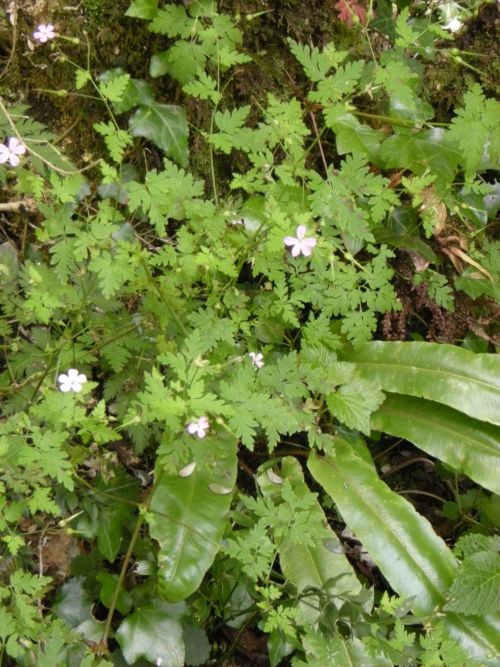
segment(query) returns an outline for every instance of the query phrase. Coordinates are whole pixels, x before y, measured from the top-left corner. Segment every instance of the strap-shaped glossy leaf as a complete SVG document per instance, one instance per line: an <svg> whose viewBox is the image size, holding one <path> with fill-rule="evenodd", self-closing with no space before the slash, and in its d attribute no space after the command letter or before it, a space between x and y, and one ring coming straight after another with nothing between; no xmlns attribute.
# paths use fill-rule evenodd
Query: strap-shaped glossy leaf
<svg viewBox="0 0 500 667"><path fill-rule="evenodd" d="M388 394L385 402L371 417L372 428L410 441L423 450L461 472L491 491L500 494L500 428L471 418L449 407L423 399L393 394Z"/></svg>
<svg viewBox="0 0 500 667"><path fill-rule="evenodd" d="M162 476L152 498L148 520L152 537L158 541L161 547L158 556L158 575L162 593L169 601L174 602L184 599L197 589L219 550L232 497L231 490L235 483L236 471L236 441L231 435L208 436L200 442L195 469L189 476L169 475Z"/></svg>
<svg viewBox="0 0 500 667"><path fill-rule="evenodd" d="M416 614L434 617L437 609L442 608L457 565L451 552L426 519L418 514L411 504L390 489L378 476L375 470L358 456L347 442L339 438L335 440L336 448L336 458L318 456L313 452L308 463L311 473L332 497L347 524L357 535L395 591L404 598L414 597L412 609ZM466 649L469 655L492 667L500 655L500 615L475 619L448 613L443 617L450 635Z"/></svg>
<svg viewBox="0 0 500 667"><path fill-rule="evenodd" d="M324 591L329 590L337 596L348 594L356 595L361 589L361 584L343 552L340 542L335 533L329 526L325 525L323 539L313 546L295 543L285 537L279 548L280 564L284 575L300 592L308 588L314 588ZM300 497L311 493L304 481L302 470L297 460L291 457L282 459L281 478L289 480L295 493ZM302 619L312 623L317 620L319 613L315 608L316 601L312 597L300 606ZM270 481L265 473L259 476L259 484L265 496L279 494L280 485ZM326 524L324 513L318 501L312 512L314 518L319 517L319 521ZM338 597L339 605L343 600Z"/></svg>
<svg viewBox="0 0 500 667"><path fill-rule="evenodd" d="M366 378L375 381L383 390L420 397L446 404L474 418L500 424L500 355L488 354L476 354L470 351L450 345L419 342L379 342L367 344L357 351L347 353L343 358L355 363L360 373Z"/></svg>

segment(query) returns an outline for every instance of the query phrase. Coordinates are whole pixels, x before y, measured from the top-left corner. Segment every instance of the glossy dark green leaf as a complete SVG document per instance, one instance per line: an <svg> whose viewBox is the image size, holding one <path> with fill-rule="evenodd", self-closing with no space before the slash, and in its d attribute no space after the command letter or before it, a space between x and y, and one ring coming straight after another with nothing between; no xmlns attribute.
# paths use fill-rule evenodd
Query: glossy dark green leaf
<svg viewBox="0 0 500 667"><path fill-rule="evenodd" d="M100 553L111 563L113 563L119 551L123 535L123 527L122 514L118 508L114 509L108 508L107 511L100 512L100 517L97 526L97 545Z"/></svg>
<svg viewBox="0 0 500 667"><path fill-rule="evenodd" d="M76 627L84 621L92 618L91 613L93 602L84 587L84 577L73 577L62 585L58 593L57 598L52 610L55 615L62 619L71 627Z"/></svg>
<svg viewBox="0 0 500 667"><path fill-rule="evenodd" d="M447 142L445 130L439 128L434 128L427 130L400 130L395 134L386 139L381 146L380 154L384 161L386 168L397 168L412 169L416 174L421 175L428 169L437 176L438 180L447 183L452 183L461 155L457 148Z"/></svg>
<svg viewBox="0 0 500 667"><path fill-rule="evenodd" d="M460 212L478 226L482 228L486 225L488 220L494 219L500 208L500 183L496 182L490 185L491 190L490 194L485 195L468 191L465 187L455 194L455 197L460 206Z"/></svg>
<svg viewBox="0 0 500 667"><path fill-rule="evenodd" d="M384 403L372 416L371 425L373 429L406 439L433 456L445 462L459 472L465 474L482 486L500 495L500 428L471 418L449 407L424 399L393 394L389 394Z"/></svg>
<svg viewBox="0 0 500 667"><path fill-rule="evenodd" d="M115 559L120 549L123 539L128 533L124 530L135 515L139 484L120 468L113 478L107 481L100 476L95 486L95 493L97 514L93 514L94 518L93 522L99 551L104 557L112 563Z"/></svg>
<svg viewBox="0 0 500 667"><path fill-rule="evenodd" d="M101 585L99 596L102 603L109 608L117 587L119 576L115 574L102 570L96 574L96 579ZM116 601L116 609L123 615L127 614L132 609L132 599L130 593L121 585Z"/></svg>
<svg viewBox="0 0 500 667"><path fill-rule="evenodd" d="M500 425L500 355L490 354L478 354L452 345L420 342L378 342L369 343L357 350L344 355L346 360L355 363L358 370L364 377L375 382L385 391L425 398L450 406L474 418Z"/></svg>
<svg viewBox="0 0 500 667"><path fill-rule="evenodd" d="M368 156L371 162L379 166L383 164L379 154L381 143L385 138L385 134L372 128L369 125L361 123L353 113L346 113L338 117L331 123L331 127L334 132L337 146L337 152L341 155L354 152L359 152Z"/></svg>
<svg viewBox="0 0 500 667"><path fill-rule="evenodd" d="M207 662L210 655L210 644L204 630L197 626L187 623L183 624L183 636L185 647L185 663L190 667L196 667L200 665L203 665Z"/></svg>
<svg viewBox="0 0 500 667"><path fill-rule="evenodd" d="M231 435L206 436L197 452L196 468L190 476L162 475L152 498L148 520L152 537L157 540L160 546L158 557L158 569L159 584L164 596L172 602L184 599L197 589L219 550L233 494L214 492L211 488L230 490L234 486L236 474L236 441Z"/></svg>
<svg viewBox="0 0 500 667"><path fill-rule="evenodd" d="M373 235L378 243L382 243L411 252L417 252L425 258L428 262L437 263L437 256L430 246L420 237L419 232L420 222L417 217L413 208L403 206L395 208L392 212L388 224L378 226L372 229Z"/></svg>
<svg viewBox="0 0 500 667"><path fill-rule="evenodd" d="M55 615L64 620L67 625L75 629L76 632L88 641L93 642L99 641L102 635L105 623L97 621L91 613L94 606L94 601L87 592L84 586L84 578L80 577L74 577L64 584L59 591L56 602L53 606L52 610Z"/></svg>
<svg viewBox="0 0 500 667"><path fill-rule="evenodd" d="M335 458L312 454L307 465L315 478L331 496L349 528L353 531L373 558L392 587L402 598L414 598L412 609L415 613L435 618L436 609L442 608L446 600L447 592L453 580L457 565L452 553L425 518L419 515L410 503L390 489L378 476L375 470L355 454L351 445L338 437L335 441ZM500 614L477 619L449 613L443 615L446 631L472 656L490 667L496 664L496 656L500 655Z"/></svg>
<svg viewBox="0 0 500 667"><path fill-rule="evenodd" d="M187 166L188 160L188 126L184 110L178 106L155 103L139 107L129 120L130 131L133 136L139 136L147 138L164 151L166 155L172 158L182 166Z"/></svg>
<svg viewBox="0 0 500 667"><path fill-rule="evenodd" d="M183 604L172 605L158 599L149 604L137 609L121 623L116 633L117 638L127 663L131 665L141 658L145 658L154 665L159 663L164 667L185 667L185 650L183 638L183 632L180 618L186 612Z"/></svg>

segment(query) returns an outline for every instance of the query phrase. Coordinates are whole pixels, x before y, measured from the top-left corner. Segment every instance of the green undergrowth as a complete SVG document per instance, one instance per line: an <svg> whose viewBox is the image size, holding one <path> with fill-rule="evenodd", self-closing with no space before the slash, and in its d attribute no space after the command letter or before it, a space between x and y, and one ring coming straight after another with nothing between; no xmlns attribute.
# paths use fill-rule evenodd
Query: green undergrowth
<svg viewBox="0 0 500 667"><path fill-rule="evenodd" d="M500 465L500 362L497 354L500 257L496 217L498 210L499 106L487 84L491 70L459 44L490 9L490 3L337 2L327 12L322 3L234 3L132 0L114 33L109 21L118 7L84 1L81 15L96 35L63 28L60 12L35 24L20 9L13 63L30 39L30 59L46 107L35 105L8 83L0 104L0 177L2 181L0 265L0 507L0 657L7 666L224 665L262 661L274 667L496 665L500 655L499 469ZM443 62L462 77L452 104L442 105L427 85ZM102 67L96 54L105 41L118 57ZM410 472L417 463L426 464L427 476Z"/></svg>

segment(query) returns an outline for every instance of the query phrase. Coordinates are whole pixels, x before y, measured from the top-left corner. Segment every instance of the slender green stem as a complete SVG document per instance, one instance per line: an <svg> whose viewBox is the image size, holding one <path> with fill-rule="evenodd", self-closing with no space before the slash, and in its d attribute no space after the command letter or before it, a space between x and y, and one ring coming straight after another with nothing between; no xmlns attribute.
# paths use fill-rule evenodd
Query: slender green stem
<svg viewBox="0 0 500 667"><path fill-rule="evenodd" d="M140 533L140 532L144 518L143 513L139 513L135 527L124 558L117 583L113 593L100 643L103 648L107 647L107 643L115 610L118 600L119 595L123 586L128 567L132 557L134 548Z"/></svg>

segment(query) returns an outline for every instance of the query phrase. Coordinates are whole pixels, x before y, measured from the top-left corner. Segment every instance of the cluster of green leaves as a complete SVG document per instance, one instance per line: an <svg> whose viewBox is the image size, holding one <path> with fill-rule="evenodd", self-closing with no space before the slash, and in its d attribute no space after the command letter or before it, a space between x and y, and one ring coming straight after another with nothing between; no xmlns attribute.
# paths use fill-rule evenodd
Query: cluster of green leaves
<svg viewBox="0 0 500 667"><path fill-rule="evenodd" d="M484 488L481 507L495 506L500 460L498 358L443 345L419 343L372 343L381 314L401 309L394 284L393 259L400 250L419 254L431 267L414 277L443 308L453 309L453 292L430 238L441 235L443 211L473 230L478 242L468 249L469 266L452 285L475 299L498 299L499 243L487 239L488 224L498 207L494 188L483 180L500 155L496 104L473 85L448 127L432 124L433 108L422 98L422 72L444 32L429 19L414 19L404 9L388 33L394 44L371 61L356 59L330 42L321 48L289 40L290 50L304 74L302 95L261 91L262 98L234 107L225 92L253 58L243 50L244 35L233 18L221 12L213 0L193 0L186 5L134 0L126 14L147 21L149 30L166 38L166 49L151 58L150 76L170 75L205 114L206 126L197 128L210 160L207 182L189 170L188 123L184 107L157 102L151 84L117 68L94 77L89 69L76 68L75 91L90 91L102 101L103 118L92 125L109 154L88 177L75 169L53 145L53 136L18 106L0 113L0 129L8 136L13 126L29 150L29 159L13 173L2 167L0 178L39 212L34 238L18 247L10 240L0 246L1 317L0 530L6 565L0 571L0 652L22 665L68 664L97 665L153 663L171 667L204 664L210 651L207 633L219 619L237 630L256 624L268 635L269 660L274 667L289 656L294 667L338 665L493 665L498 657L498 544L494 536L466 534L453 554L424 518L380 479L363 436L378 431L405 438ZM237 490L238 457L250 450L274 456L286 442L308 457L308 470L333 501L339 517L357 534L399 598L379 597L355 571L295 458L268 459L258 472L254 496ZM53 605L49 600L60 583L42 554L47 531L57 540L68 534L87 546L69 564ZM310 256L293 257L283 242L302 225L317 242ZM142 175L135 159L136 137L148 140L163 156ZM73 366L90 378L79 393L57 391L57 376ZM185 428L203 416L209 423L207 436L196 437ZM229 154L238 166L223 182L216 175ZM326 140L336 155L327 159Z"/></svg>

